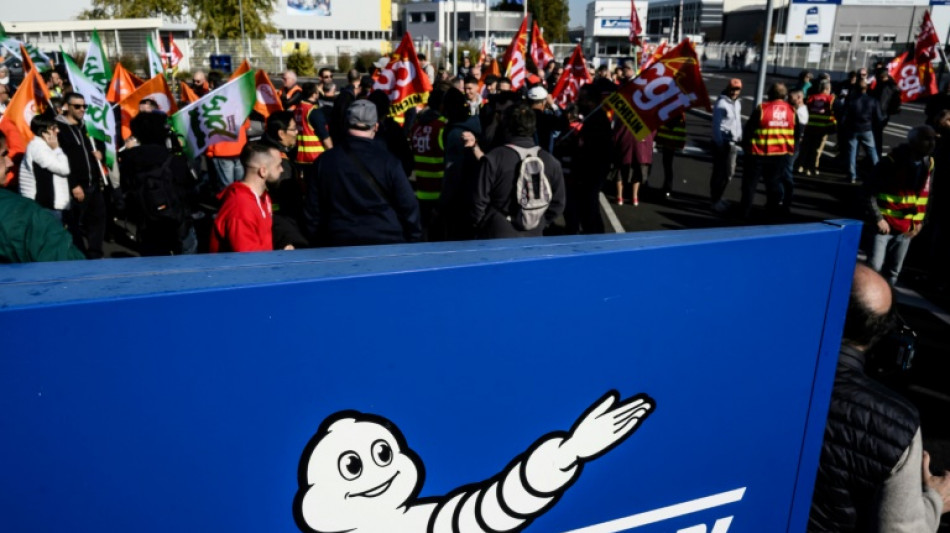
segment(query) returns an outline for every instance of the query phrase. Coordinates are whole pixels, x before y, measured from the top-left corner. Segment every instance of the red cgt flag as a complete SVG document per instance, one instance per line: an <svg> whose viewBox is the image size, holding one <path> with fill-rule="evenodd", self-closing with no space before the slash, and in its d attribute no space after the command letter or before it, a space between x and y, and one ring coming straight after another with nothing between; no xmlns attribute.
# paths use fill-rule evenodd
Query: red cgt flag
<svg viewBox="0 0 950 533"><path fill-rule="evenodd" d="M667 41L663 41L657 46L649 56L645 57L641 63L640 68L641 71L648 69L657 61L670 51L670 47Z"/></svg>
<svg viewBox="0 0 950 533"><path fill-rule="evenodd" d="M629 40L634 46L638 46L642 44L640 37L640 35L643 31L641 22L638 15L635 4L635 0L631 0L630 30Z"/></svg>
<svg viewBox="0 0 950 533"><path fill-rule="evenodd" d="M709 97L701 75L698 59L694 47L687 38L648 68L644 69L632 82L624 86L605 100L605 104L615 111L615 117L620 118L637 140L643 140L670 118L693 107L704 107L711 110Z"/></svg>
<svg viewBox="0 0 950 533"><path fill-rule="evenodd" d="M916 41L914 55L917 63L921 64L926 61L931 61L937 57L937 47L939 44L939 39L930 15L929 11L925 11Z"/></svg>
<svg viewBox="0 0 950 533"><path fill-rule="evenodd" d="M525 17L522 22L518 32L512 40L503 57L502 63L502 69L506 77L512 81L512 90L519 90L524 83L527 75L526 48L527 50L527 17Z"/></svg>
<svg viewBox="0 0 950 533"><path fill-rule="evenodd" d="M888 73L900 89L902 102L910 102L922 96L936 94L938 90L937 78L931 62L925 59L923 63L919 64L908 53L905 52L887 64Z"/></svg>
<svg viewBox="0 0 950 533"><path fill-rule="evenodd" d="M432 90L432 86L427 76L421 75L422 69L415 51L411 35L407 31L399 46L392 55L388 64L381 70L374 86L374 90L382 90L388 95L391 102L389 116L396 116L405 112L410 108L427 102L429 94Z"/></svg>
<svg viewBox="0 0 950 533"><path fill-rule="evenodd" d="M592 82L582 50L581 45L577 45L570 58L568 66L563 72L556 84L552 92L552 97L558 105L562 108L569 104L577 101L580 87Z"/></svg>
<svg viewBox="0 0 950 533"><path fill-rule="evenodd" d="M535 64L540 69L544 69L548 62L554 60L555 57L540 32L536 20L533 25L532 40L531 54Z"/></svg>

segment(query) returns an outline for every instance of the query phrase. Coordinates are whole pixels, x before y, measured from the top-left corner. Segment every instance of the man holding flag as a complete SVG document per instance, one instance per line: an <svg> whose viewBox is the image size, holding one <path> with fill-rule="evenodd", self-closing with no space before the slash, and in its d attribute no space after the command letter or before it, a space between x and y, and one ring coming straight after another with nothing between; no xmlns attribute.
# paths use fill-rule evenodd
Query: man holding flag
<svg viewBox="0 0 950 533"><path fill-rule="evenodd" d="M104 176L100 165L103 158L102 152L96 148L86 129L84 121L87 107L85 99L81 94L72 92L65 95L65 113L56 117L60 125L58 140L69 161L70 173L68 182L73 200L69 223L75 244L91 259L103 258L103 244L106 227L106 208L104 192Z"/></svg>

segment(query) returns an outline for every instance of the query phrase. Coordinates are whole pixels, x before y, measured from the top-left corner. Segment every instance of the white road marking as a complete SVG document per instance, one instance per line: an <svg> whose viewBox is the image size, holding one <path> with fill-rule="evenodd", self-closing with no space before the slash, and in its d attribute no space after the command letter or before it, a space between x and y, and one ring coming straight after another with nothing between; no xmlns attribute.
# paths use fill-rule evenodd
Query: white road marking
<svg viewBox="0 0 950 533"><path fill-rule="evenodd" d="M615 533L687 515L737 502L743 498L746 487L738 489L642 513L570 531L565 533Z"/></svg>
<svg viewBox="0 0 950 533"><path fill-rule="evenodd" d="M603 192L599 192L599 198L600 206L606 214L614 233L625 233L625 230L619 220Z"/></svg>

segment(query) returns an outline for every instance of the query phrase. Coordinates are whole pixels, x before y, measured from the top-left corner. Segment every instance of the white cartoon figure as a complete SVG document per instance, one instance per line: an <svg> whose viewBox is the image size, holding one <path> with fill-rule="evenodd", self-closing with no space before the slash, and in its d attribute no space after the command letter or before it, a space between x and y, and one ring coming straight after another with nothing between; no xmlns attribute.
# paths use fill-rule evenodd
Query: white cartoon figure
<svg viewBox="0 0 950 533"><path fill-rule="evenodd" d="M349 410L327 417L304 451L298 471L299 489L294 502L294 515L300 530L324 533L350 532L367 533L414 533L507 532L520 531L551 507L579 476L584 464L602 455L629 437L654 409L656 403L644 393L619 402L619 392L610 391L587 410L568 432L552 432L539 439L525 452L514 458L502 472L483 482L461 487L444 497L418 498L424 482L424 464L408 446L399 429L385 418Z"/></svg>

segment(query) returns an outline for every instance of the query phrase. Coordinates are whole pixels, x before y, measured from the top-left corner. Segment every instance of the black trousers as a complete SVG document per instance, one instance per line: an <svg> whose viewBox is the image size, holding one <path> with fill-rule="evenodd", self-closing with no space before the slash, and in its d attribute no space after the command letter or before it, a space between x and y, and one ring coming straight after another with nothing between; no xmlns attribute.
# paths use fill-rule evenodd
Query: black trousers
<svg viewBox="0 0 950 533"><path fill-rule="evenodd" d="M104 257L103 246L107 222L107 213L105 195L99 186L86 190L83 202L78 202L73 199L67 223L75 245L91 259L98 259Z"/></svg>

